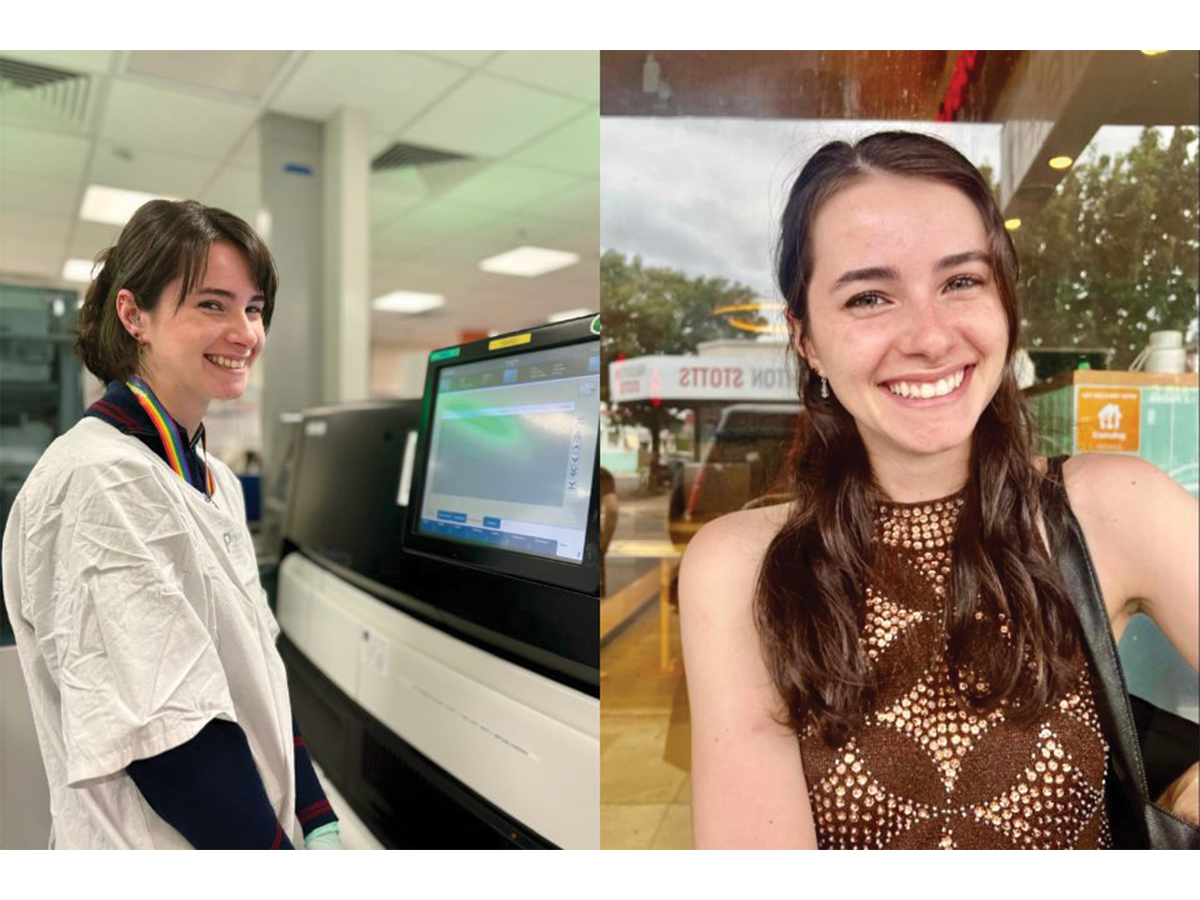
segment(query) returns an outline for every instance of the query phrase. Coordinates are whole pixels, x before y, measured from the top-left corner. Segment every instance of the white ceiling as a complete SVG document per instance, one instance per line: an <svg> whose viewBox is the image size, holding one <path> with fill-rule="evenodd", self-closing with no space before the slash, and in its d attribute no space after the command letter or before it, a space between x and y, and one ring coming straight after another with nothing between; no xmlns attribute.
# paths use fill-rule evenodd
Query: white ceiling
<svg viewBox="0 0 1200 900"><path fill-rule="evenodd" d="M254 224L259 207L259 119L270 111L322 122L343 106L363 110L372 118L372 155L399 140L466 155L472 159L371 175L371 297L399 289L444 293L446 307L417 317L372 312L372 341L423 348L455 343L463 331L508 330L530 326L565 308L598 308L599 202L599 57L597 52L517 51L2 51L4 57L93 75L85 110L77 121L51 111L44 98L9 89L0 96L0 278L60 286L62 265L70 257L90 258L114 240L118 228L80 221L78 213L86 187L93 183L189 198L231 210ZM477 262L525 243L580 253L582 263L533 279L480 272Z"/></svg>

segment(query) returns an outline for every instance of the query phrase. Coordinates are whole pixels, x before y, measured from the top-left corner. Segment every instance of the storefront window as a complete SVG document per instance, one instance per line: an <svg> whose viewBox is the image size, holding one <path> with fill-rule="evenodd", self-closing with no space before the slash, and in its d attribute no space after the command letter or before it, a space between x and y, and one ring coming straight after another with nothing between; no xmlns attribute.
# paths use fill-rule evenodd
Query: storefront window
<svg viewBox="0 0 1200 900"><path fill-rule="evenodd" d="M1094 450L1141 454L1197 494L1196 365L1198 278L1196 86L1184 70L1195 62L1177 57L1169 74L1151 72L1139 54L955 53L618 53L602 55L601 304L604 318L605 412L601 462L614 474L620 518L607 557L608 579L602 610L605 752L602 758L602 823L614 846L687 846L688 717L679 643L675 575L678 559L697 529L726 512L787 500L788 451L803 411L797 397L794 360L772 271L779 219L790 185L808 157L824 144L894 128L934 134L952 144L988 175L1021 259L1022 330L1020 376L1041 428L1044 453L1074 453ZM1145 617L1138 617L1120 647L1130 682L1143 696L1196 720L1196 676ZM1081 441L1079 390L1108 390L1108 375L1134 381L1144 440L1128 447ZM1101 109L1078 87L1115 74L1154 83L1156 101ZM619 823L647 814L646 796L666 806L655 827L634 836ZM1081 144L1052 166L1043 157L1073 134ZM639 762L622 747L658 745L653 760ZM1146 359L1152 333L1165 331L1166 350ZM1129 368L1173 370L1129 376ZM972 65L965 82L954 73Z"/></svg>

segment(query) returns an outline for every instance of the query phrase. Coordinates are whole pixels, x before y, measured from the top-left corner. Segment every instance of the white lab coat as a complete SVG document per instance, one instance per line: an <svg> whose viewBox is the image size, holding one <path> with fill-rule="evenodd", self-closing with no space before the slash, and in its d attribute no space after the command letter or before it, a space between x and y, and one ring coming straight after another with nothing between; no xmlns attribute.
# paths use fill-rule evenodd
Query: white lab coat
<svg viewBox="0 0 1200 900"><path fill-rule="evenodd" d="M153 756L189 741L214 717L237 722L245 732L268 797L285 832L300 847L303 840L295 819L294 747L285 670L275 646L278 628L261 587L238 480L220 460L209 458L217 489L213 502L183 481L146 445L97 419L85 418L48 448L18 494L5 530L3 550L4 596L13 626L50 787L53 828L49 846L64 848L176 848L190 845L151 809L124 770L130 761Z"/></svg>

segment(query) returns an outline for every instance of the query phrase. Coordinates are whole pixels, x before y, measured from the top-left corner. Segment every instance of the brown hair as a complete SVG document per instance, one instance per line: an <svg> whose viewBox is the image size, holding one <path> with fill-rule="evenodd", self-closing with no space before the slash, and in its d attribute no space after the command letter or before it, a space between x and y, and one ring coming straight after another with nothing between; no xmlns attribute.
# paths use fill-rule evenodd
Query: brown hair
<svg viewBox="0 0 1200 900"><path fill-rule="evenodd" d="M272 255L262 240L248 224L234 214L195 202L155 199L140 207L123 229L116 244L98 254L95 261L103 266L87 290L81 311L74 350L86 367L103 382L124 379L139 369L139 344L122 324L117 313L116 296L122 288L131 291L140 310L154 310L166 286L177 277L183 277L177 308L205 274L210 246L218 240L231 243L243 252L252 277L265 299L262 318L265 329L270 326L278 280Z"/></svg>
<svg viewBox="0 0 1200 900"><path fill-rule="evenodd" d="M798 353L800 394L808 419L791 457L796 500L788 521L769 545L758 578L755 615L766 664L782 700L787 724L799 731L810 718L830 744L869 714L874 701L874 672L859 641L865 622L864 588L873 562L872 531L876 505L883 500L852 415L834 397L821 398L817 376ZM953 561L944 614L948 645L946 660L961 703L980 712L1008 703L1015 718L1031 721L1065 688L1076 647L1076 618L1038 532L1042 480L1033 463L1033 428L1027 408L1009 365L995 394L975 426L963 506L952 545ZM957 187L976 205L987 231L994 274L1008 326L1008 357L1016 347L1020 320L1016 292L1018 261L1000 212L981 173L958 151L936 138L905 132L882 132L851 145L842 141L824 145L806 164L794 184L783 215L776 276L798 339L808 330L807 292L813 269L812 227L823 204L838 191L874 172L929 179ZM1012 641L996 640L997 623L1007 621Z"/></svg>

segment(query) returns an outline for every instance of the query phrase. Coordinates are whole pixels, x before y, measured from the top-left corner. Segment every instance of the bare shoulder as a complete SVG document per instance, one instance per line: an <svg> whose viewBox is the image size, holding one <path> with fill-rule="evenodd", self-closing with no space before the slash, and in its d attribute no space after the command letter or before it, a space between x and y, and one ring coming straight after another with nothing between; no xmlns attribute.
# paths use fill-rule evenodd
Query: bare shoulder
<svg viewBox="0 0 1200 900"><path fill-rule="evenodd" d="M693 604L717 604L746 611L753 595L759 569L767 548L786 520L789 506L769 506L732 513L710 522L699 531L689 544L683 559L680 572L681 614L685 597Z"/></svg>
<svg viewBox="0 0 1200 900"><path fill-rule="evenodd" d="M680 580L680 615L691 721L693 834L696 847L816 847L816 841L797 736L782 722L782 703L763 656L753 610L757 578L765 552L786 520L789 507L775 506L737 512L710 523L693 538L684 557Z"/></svg>
<svg viewBox="0 0 1200 900"><path fill-rule="evenodd" d="M1125 618L1140 610L1149 614L1189 659L1196 659L1197 574L1200 539L1200 507L1187 490L1151 463L1138 458L1104 454L1086 454L1070 459L1064 468L1064 483L1091 553L1116 633L1120 633Z"/></svg>
<svg viewBox="0 0 1200 900"><path fill-rule="evenodd" d="M786 518L787 507L772 507L736 512L709 523L690 542L681 565L679 588L681 633L690 691L710 682L710 690L704 692L710 701L716 693L726 698L737 695L738 719L770 717L777 703L765 671L753 612L759 570L766 550Z"/></svg>
<svg viewBox="0 0 1200 900"><path fill-rule="evenodd" d="M1074 510L1086 529L1102 532L1115 528L1125 530L1133 526L1152 524L1157 515L1173 510L1182 510L1195 503L1181 486L1152 463L1137 457L1097 453L1075 455L1065 463L1063 473L1064 483Z"/></svg>

